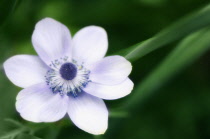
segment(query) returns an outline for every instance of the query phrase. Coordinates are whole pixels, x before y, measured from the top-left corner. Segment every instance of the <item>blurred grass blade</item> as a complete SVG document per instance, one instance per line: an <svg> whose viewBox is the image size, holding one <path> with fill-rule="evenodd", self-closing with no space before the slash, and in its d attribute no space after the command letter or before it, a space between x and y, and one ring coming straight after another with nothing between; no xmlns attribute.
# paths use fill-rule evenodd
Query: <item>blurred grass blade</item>
<svg viewBox="0 0 210 139"><path fill-rule="evenodd" d="M6 119L7 120L0 120L0 139L13 139L18 135L28 130L27 128L22 125L18 122L14 120L10 120Z"/></svg>
<svg viewBox="0 0 210 139"><path fill-rule="evenodd" d="M126 111L118 110L114 109L113 111L113 109L109 111L109 117L114 118L125 118L130 116L128 112Z"/></svg>
<svg viewBox="0 0 210 139"><path fill-rule="evenodd" d="M203 28L210 24L210 3L209 5L199 11L192 14L180 20L171 26L165 29L153 37L145 41L135 45L119 53L123 55L127 58L127 59L132 61L136 60L145 55L156 49L157 49L169 43L179 39L191 33Z"/></svg>
<svg viewBox="0 0 210 139"><path fill-rule="evenodd" d="M1 8L0 17L0 25L4 23L5 20L9 18L9 17L14 11L20 1L21 0L1 0L0 3L0 10Z"/></svg>
<svg viewBox="0 0 210 139"><path fill-rule="evenodd" d="M139 85L137 85L126 105L125 107L133 108L138 106L139 107L141 106L142 102L144 102L150 96L154 95L155 91L160 87L166 83L170 78L179 72L184 68L200 57L200 56L210 48L210 27L201 30L197 32L192 34L181 42L165 59L144 81Z"/></svg>
<svg viewBox="0 0 210 139"><path fill-rule="evenodd" d="M14 139L42 139L37 137L36 137L32 135L25 134L21 134L19 135Z"/></svg>
<svg viewBox="0 0 210 139"><path fill-rule="evenodd" d="M17 126L18 127L23 127L23 125L19 122L13 119L11 119L7 118L3 120L6 122L8 122Z"/></svg>

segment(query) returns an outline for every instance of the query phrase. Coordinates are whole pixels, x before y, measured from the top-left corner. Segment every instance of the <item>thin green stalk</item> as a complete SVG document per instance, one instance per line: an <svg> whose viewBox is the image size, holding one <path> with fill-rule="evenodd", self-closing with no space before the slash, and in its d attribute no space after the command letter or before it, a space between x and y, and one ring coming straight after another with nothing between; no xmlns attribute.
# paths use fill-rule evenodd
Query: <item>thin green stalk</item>
<svg viewBox="0 0 210 139"><path fill-rule="evenodd" d="M205 7L201 9L201 10L186 17L182 19L165 29L160 32L153 37L145 41L139 43L127 49L122 52L119 53L123 55L129 60L132 61L134 61L157 49L167 45L167 44L182 38L183 37L189 35L189 34L207 26L210 25L210 17L209 19L210 11L210 4Z"/></svg>
<svg viewBox="0 0 210 139"><path fill-rule="evenodd" d="M204 53L208 50L210 49L210 27L201 30L197 32L192 34L184 39L165 59L149 76L138 85L136 85L135 89L132 93L125 106L128 109L137 108L139 109L142 105L145 100L154 95L157 91L157 89L166 84L168 80L192 63L196 60Z"/></svg>

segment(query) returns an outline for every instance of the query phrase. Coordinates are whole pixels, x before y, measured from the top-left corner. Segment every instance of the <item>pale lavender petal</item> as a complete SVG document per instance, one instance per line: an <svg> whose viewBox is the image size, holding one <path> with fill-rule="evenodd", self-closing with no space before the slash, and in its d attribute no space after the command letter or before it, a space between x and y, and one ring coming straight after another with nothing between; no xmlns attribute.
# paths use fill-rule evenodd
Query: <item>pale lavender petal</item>
<svg viewBox="0 0 210 139"><path fill-rule="evenodd" d="M108 48L108 41L106 32L103 28L95 26L90 26L86 27L77 32L75 36L73 38L73 58L78 61L80 62L84 62L85 65L90 64L95 62L101 59L105 56L106 53Z"/></svg>
<svg viewBox="0 0 210 139"><path fill-rule="evenodd" d="M89 133L97 135L99 134L103 134L106 130L108 125L108 111L102 99L95 97L85 93L81 94L75 98L71 97L70 96L68 113L73 123L79 128Z"/></svg>
<svg viewBox="0 0 210 139"><path fill-rule="evenodd" d="M131 72L132 68L131 63L123 57L121 56L108 56L101 60L97 62L97 63L90 66L90 72L91 70L90 79L91 81L97 83L108 85L115 85L120 83L124 81L128 76Z"/></svg>
<svg viewBox="0 0 210 139"><path fill-rule="evenodd" d="M39 57L30 55L16 55L18 56L14 56L5 61L3 65L4 67L5 73L12 83L20 87L25 88L38 83L45 82L45 77L44 77L48 69L48 66L43 63L41 59Z"/></svg>
<svg viewBox="0 0 210 139"><path fill-rule="evenodd" d="M23 119L34 122L52 122L57 121L64 117L67 112L68 105L68 101L66 96L63 96L63 97L58 94L53 94L51 90L49 88L45 83L41 83L32 86L28 88L21 90L16 99L16 108L19 113Z"/></svg>
<svg viewBox="0 0 210 139"><path fill-rule="evenodd" d="M46 19L43 19L36 24L35 29L32 36L32 42L34 47L38 54L44 62L48 65L50 65L51 61L62 58L65 56L71 57L71 36L69 31L67 27L59 22L53 19L49 18L44 18Z"/></svg>
<svg viewBox="0 0 210 139"><path fill-rule="evenodd" d="M126 80L121 83L117 85L109 86L110 85L105 85L94 83L92 82L88 83L87 87L85 88L84 89L85 92L97 97L108 100L118 99L123 97L131 93L132 90L134 85L132 81L128 78Z"/></svg>

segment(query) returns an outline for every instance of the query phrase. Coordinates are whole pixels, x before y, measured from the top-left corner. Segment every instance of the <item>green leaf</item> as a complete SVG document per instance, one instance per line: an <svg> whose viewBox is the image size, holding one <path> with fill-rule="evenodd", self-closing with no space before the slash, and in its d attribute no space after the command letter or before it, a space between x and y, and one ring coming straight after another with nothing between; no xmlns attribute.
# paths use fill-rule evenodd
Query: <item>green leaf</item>
<svg viewBox="0 0 210 139"><path fill-rule="evenodd" d="M199 11L188 16L184 18L167 28L163 30L159 33L153 37L147 40L133 46L119 53L122 55L126 55L124 56L129 60L133 61L138 59L147 54L157 49L166 45L167 44L177 40L189 34L209 25L210 23L210 17L209 19L210 11L210 3L209 5Z"/></svg>
<svg viewBox="0 0 210 139"><path fill-rule="evenodd" d="M205 52L210 48L210 28L205 28L189 36L180 43L165 59L145 80L136 87L127 103L125 107L132 108L141 106L142 103L155 93L157 89L165 84L168 80L179 72L184 68L192 63L197 59Z"/></svg>
<svg viewBox="0 0 210 139"><path fill-rule="evenodd" d="M17 126L18 127L22 127L23 125L19 122L13 119L6 118L4 121L12 124Z"/></svg>
<svg viewBox="0 0 210 139"><path fill-rule="evenodd" d="M42 139L37 137L36 137L32 135L26 134L22 134L18 135L15 139Z"/></svg>
<svg viewBox="0 0 210 139"><path fill-rule="evenodd" d="M20 123L14 120L8 119L4 120L1 120L0 123L0 139L14 139L15 137L23 132L27 131L28 129L25 127Z"/></svg>

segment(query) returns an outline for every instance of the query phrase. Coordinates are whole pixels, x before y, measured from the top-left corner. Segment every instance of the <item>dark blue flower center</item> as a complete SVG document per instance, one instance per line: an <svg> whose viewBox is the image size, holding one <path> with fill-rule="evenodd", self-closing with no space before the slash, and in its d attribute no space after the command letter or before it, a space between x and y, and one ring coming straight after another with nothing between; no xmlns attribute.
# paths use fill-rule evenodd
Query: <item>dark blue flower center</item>
<svg viewBox="0 0 210 139"><path fill-rule="evenodd" d="M77 73L77 68L74 64L70 63L66 63L62 65L59 72L60 72L61 75L63 79L67 80L71 80L75 78Z"/></svg>

